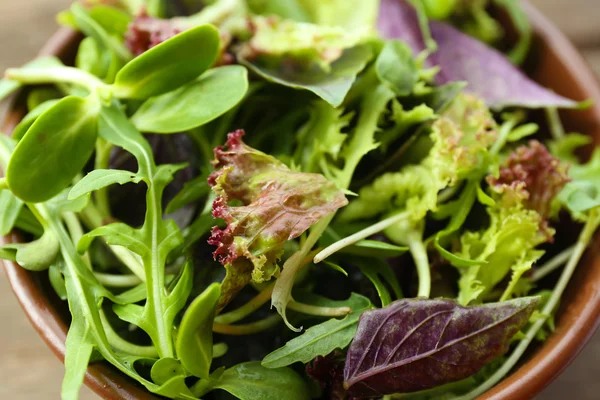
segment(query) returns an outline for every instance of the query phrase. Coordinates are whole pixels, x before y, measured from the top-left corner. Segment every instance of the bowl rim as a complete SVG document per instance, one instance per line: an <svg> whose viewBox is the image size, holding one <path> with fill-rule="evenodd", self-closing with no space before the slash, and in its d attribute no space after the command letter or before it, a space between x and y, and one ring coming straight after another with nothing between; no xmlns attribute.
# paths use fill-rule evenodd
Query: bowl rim
<svg viewBox="0 0 600 400"><path fill-rule="evenodd" d="M540 392L558 376L576 357L594 333L600 322L600 294L590 298L583 306L573 324L565 329L562 335L553 335L524 363L478 399L509 400L530 399ZM0 260L4 268L10 285L26 315L37 332L57 357L64 363L65 341L68 327L51 303L47 295L39 287L40 274L28 271L13 262ZM549 48L558 55L568 72L578 72L573 78L587 97L595 101L589 112L593 113L593 119L600 124L600 85L587 62L560 30L532 5L524 0L523 4L536 33ZM86 385L102 398L110 400L151 400L160 398L148 392L140 385L118 372L115 368L104 362L90 363L84 380ZM81 37L78 33L67 28L62 28L52 36L40 52L39 56L64 56L70 46ZM10 132L19 121L19 113L9 112L3 126L4 132ZM19 235L13 234L0 238L0 244L6 244L20 241ZM600 264L600 253L594 259L596 264ZM9 109L14 112L14 105Z"/></svg>

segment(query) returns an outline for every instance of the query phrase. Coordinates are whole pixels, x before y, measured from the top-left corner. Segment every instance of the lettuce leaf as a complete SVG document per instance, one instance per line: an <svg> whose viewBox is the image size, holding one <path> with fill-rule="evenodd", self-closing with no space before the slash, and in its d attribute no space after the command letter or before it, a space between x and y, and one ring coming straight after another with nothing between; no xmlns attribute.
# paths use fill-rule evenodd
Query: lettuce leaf
<svg viewBox="0 0 600 400"><path fill-rule="evenodd" d="M243 130L230 134L226 148L220 147L215 150L216 160L213 162L216 170L208 180L217 197L213 205L213 217L225 219L227 226L224 230L214 226L209 243L218 247L213 256L228 269L228 282L237 281L232 289L242 287L251 279L258 283L270 280L274 276L278 274L277 262L283 253L284 244L289 240L296 238L321 219L347 204L344 194L333 184L320 175L293 171L276 159L244 144L242 140ZM235 201L242 205L234 205Z"/></svg>

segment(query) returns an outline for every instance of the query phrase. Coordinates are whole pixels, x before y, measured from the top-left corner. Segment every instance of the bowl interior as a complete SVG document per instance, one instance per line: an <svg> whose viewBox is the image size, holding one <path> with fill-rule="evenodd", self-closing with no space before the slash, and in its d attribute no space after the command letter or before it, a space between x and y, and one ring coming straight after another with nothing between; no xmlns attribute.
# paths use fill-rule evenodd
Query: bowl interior
<svg viewBox="0 0 600 400"><path fill-rule="evenodd" d="M558 317L556 332L541 346L532 351L529 358L504 381L480 398L484 399L529 399L537 394L561 372L578 353L595 330L600 314L600 247L593 245L588 251L564 295ZM567 130L591 134L596 144L600 144L600 89L595 78L582 58L568 41L550 22L531 6L526 6L536 32L534 53L530 58L527 69L535 80L562 95L577 100L594 99L596 104L585 111L561 111ZM11 262L3 262L12 288L32 324L54 353L63 361L65 348L64 343L68 326L68 310L65 303L59 300L48 283L46 274L30 272ZM86 384L102 398L114 400L136 399L145 400L159 398L150 394L141 386L123 375L107 363L99 362L91 364L86 375ZM60 30L48 43L40 55L54 55L60 57L66 62L72 61L80 38L78 34L68 30ZM18 101L9 113L3 127L4 132L9 133L24 115L24 105ZM19 241L18 235L14 234L0 239L0 243Z"/></svg>

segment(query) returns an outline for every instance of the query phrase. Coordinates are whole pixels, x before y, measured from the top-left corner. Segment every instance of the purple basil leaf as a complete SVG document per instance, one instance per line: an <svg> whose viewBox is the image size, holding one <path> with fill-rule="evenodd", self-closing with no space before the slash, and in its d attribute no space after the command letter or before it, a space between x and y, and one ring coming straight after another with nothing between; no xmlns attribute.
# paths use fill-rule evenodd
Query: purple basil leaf
<svg viewBox="0 0 600 400"><path fill-rule="evenodd" d="M465 91L475 93L485 100L488 105L493 108L502 108L512 106L518 106L530 108L551 107L573 108L578 106L578 103L554 93L534 82L508 60L504 54L444 23L432 21L430 27L433 38L438 44L438 51L432 55L432 62L442 68L437 76L437 84L443 84L456 81L465 81L469 83Z"/></svg>
<svg viewBox="0 0 600 400"><path fill-rule="evenodd" d="M410 46L416 55L426 48L420 29L417 12L414 8L404 0L381 0L378 24L378 29L381 35L387 39L398 39L404 42Z"/></svg>
<svg viewBox="0 0 600 400"><path fill-rule="evenodd" d="M508 60L504 54L465 34L450 25L436 21L430 21L431 38L438 44L438 50L427 59L427 66L439 66L441 69L436 78L437 84L442 85L451 82L463 81L469 83L464 91L473 93L484 99L489 107L497 109L513 106L532 108L552 107L567 108L579 107L579 103L556 94L534 82ZM407 43L417 55L426 48L419 26L417 12L406 0L382 0L378 28L383 37L387 39L399 39Z"/></svg>
<svg viewBox="0 0 600 400"><path fill-rule="evenodd" d="M539 302L539 297L528 297L505 302L472 307L463 307L450 300L405 299L395 302L383 309L365 312L361 317L355 338L348 351L344 373L344 385L351 395L359 397L375 397L388 394L414 392L461 380L472 375L508 350L511 338L525 325Z"/></svg>

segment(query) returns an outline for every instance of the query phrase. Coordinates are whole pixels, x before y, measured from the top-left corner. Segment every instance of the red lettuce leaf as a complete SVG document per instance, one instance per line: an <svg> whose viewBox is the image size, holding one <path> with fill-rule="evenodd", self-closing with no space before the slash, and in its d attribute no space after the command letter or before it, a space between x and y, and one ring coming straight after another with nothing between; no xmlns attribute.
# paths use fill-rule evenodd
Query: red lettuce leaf
<svg viewBox="0 0 600 400"><path fill-rule="evenodd" d="M511 338L526 324L539 302L539 298L531 297L467 308L449 300L406 299L395 302L383 309L368 311L362 315L356 336L348 351L344 373L345 386L351 395L361 397L377 397L388 394L414 392L461 380L474 374L487 364L502 355L508 350Z"/></svg>
<svg viewBox="0 0 600 400"><path fill-rule="evenodd" d="M503 163L500 168L498 177L488 176L487 180L493 190L501 196L503 201L513 202L522 201L525 207L537 211L544 220L551 216L552 204L556 197L570 180L568 176L568 165L560 162L557 158L553 157L545 146L538 141L532 139L527 146L522 146L513 151Z"/></svg>
<svg viewBox="0 0 600 400"><path fill-rule="evenodd" d="M216 169L208 180L218 197L213 204L213 217L224 219L227 223L226 229L214 228L209 243L218 247L213 256L224 266L233 266L230 271L249 271L253 280L258 283L268 280L278 273L277 260L282 256L284 243L301 235L319 220L347 204L344 194L331 182L321 175L292 171L284 164L273 157L245 145L242 140L244 132L240 130L230 134L226 148L220 147L215 150L216 159L213 163ZM234 200L243 205L229 205Z"/></svg>
<svg viewBox="0 0 600 400"><path fill-rule="evenodd" d="M572 108L577 107L578 103L554 93L534 82L508 60L505 55L483 43L463 33L450 25L437 21L429 21L432 39L439 45L437 51L428 58L427 65L441 68L435 80L440 86L450 82L463 81L468 83L465 91L473 93L484 99L489 107L498 108L513 106L520 106L529 108L556 107ZM399 39L405 41L417 55L426 48L420 28L416 11L406 0L382 0L378 28L382 36L388 39Z"/></svg>
<svg viewBox="0 0 600 400"><path fill-rule="evenodd" d="M125 38L125 44L132 53L137 56L169 39L189 28L177 19L164 20L148 16L144 11L141 15L137 16L130 25Z"/></svg>

